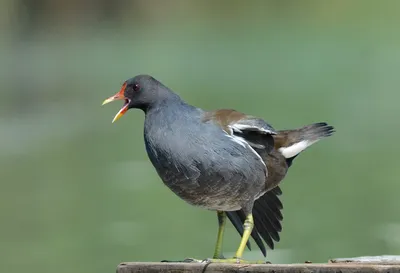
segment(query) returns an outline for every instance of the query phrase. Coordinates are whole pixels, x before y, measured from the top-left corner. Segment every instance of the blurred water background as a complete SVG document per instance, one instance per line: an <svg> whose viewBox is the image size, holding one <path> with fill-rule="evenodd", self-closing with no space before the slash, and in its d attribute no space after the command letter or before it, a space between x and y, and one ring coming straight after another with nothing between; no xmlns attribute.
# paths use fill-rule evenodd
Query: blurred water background
<svg viewBox="0 0 400 273"><path fill-rule="evenodd" d="M212 256L217 230L216 214L192 207L179 199L162 184L147 158L143 142L143 113L132 110L114 125L110 121L123 103L100 107L102 101L119 90L124 80L137 74L151 74L193 104L208 109L228 107L263 117L277 129L292 128L324 120L336 127L336 135L312 147L297 159L283 185L284 219L281 240L274 251L268 251L268 259L276 264L307 261L324 262L330 258L366 255L398 254L400 250L399 148L400 50L400 1L148 1L76 0L0 0L0 182L0 271L8 273L25 271L46 273L55 272L114 272L116 265L123 261L154 261L190 257L203 258ZM229 224L224 247L226 256L234 254L240 238ZM253 242L253 251L246 251L245 258L262 258Z"/></svg>

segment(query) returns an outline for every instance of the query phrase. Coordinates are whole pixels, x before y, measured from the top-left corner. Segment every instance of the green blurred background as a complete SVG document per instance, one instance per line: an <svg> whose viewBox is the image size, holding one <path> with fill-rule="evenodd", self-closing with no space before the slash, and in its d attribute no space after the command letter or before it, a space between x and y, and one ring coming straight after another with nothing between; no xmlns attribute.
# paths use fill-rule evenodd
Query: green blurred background
<svg viewBox="0 0 400 273"><path fill-rule="evenodd" d="M61 1L0 0L0 133L0 216L0 272L55 272L114 272L116 265L123 261L154 261L190 257L203 258L212 256L217 230L216 213L191 207L179 199L161 183L147 157L142 138L143 114L134 110L112 126L111 120L123 103L99 107L105 98L117 92L124 80L138 74L151 74L193 104L208 109L228 107L263 117L277 129L293 128L314 122L326 121L337 128L335 136L310 148L297 159L283 185L284 219L281 240L274 251L268 251L268 260L274 263L325 262L330 258L366 255L400 254L399 152L400 20L400 1L155 1L69 0ZM234 254L240 238L229 224L224 247L226 256ZM261 254L253 242L253 251L246 251L246 258L260 258Z"/></svg>

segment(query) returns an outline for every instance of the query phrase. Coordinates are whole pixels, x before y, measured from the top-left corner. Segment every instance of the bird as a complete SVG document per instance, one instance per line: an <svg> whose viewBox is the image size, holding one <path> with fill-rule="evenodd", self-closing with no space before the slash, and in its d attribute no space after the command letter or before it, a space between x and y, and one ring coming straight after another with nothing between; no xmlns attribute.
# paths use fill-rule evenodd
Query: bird
<svg viewBox="0 0 400 273"><path fill-rule="evenodd" d="M249 241L250 235L266 257L266 250L261 237L271 249L275 246L273 240L278 241L283 217L281 211L283 207L279 197L282 193L279 185L295 157L306 148L319 140L332 134L335 129L325 123L318 123L293 130L277 131L263 119L231 109L223 109L208 111L191 105L162 83L150 75L138 75L125 81L119 92L105 100L102 105L118 100L123 100L124 104L114 117L112 123L118 120L130 109L141 109L145 115L143 132L145 148L150 161L165 185L188 204L216 212L218 221L218 232L213 258L206 258L207 262L252 263L242 259L245 247L252 248ZM222 247L226 218L230 220L241 236L241 240L233 258L224 258L222 251Z"/></svg>

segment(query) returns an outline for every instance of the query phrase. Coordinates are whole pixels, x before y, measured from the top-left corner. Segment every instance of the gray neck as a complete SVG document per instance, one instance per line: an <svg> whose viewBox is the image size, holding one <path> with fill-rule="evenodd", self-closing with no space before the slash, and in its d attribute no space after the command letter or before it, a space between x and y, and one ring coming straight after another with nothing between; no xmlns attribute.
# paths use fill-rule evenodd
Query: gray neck
<svg viewBox="0 0 400 273"><path fill-rule="evenodd" d="M167 106L174 105L186 105L186 103L176 94L170 91L165 92L165 90L163 90L163 94L160 94L157 98L157 100L152 103L149 104L145 107L141 108L145 113L146 114L153 111Z"/></svg>

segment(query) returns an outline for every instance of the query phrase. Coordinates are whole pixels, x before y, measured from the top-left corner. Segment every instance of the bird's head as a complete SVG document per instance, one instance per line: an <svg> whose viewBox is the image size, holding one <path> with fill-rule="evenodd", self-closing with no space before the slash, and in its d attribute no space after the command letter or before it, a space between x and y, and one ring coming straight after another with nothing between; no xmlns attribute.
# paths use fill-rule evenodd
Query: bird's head
<svg viewBox="0 0 400 273"><path fill-rule="evenodd" d="M167 88L161 85L162 84L152 77L147 75L139 75L125 81L122 86L119 92L105 100L102 105L118 100L124 100L124 105L115 116L112 122L114 122L123 116L129 109L133 108L137 108L146 111L146 109L157 101L162 96L163 90Z"/></svg>

